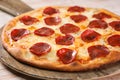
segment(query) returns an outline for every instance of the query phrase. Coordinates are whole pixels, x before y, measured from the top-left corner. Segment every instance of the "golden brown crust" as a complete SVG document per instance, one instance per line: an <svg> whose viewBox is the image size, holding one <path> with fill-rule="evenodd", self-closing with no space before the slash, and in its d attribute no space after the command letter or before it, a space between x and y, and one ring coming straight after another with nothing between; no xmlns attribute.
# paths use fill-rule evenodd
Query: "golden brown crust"
<svg viewBox="0 0 120 80"><path fill-rule="evenodd" d="M120 20L120 16L116 15L116 14L105 9L102 9L99 11L104 12L112 16L113 17L118 19L119 20Z"/></svg>
<svg viewBox="0 0 120 80"><path fill-rule="evenodd" d="M98 68L103 65L106 64L115 62L120 60L120 55L117 54L120 54L120 52L116 51L111 51L110 54L105 57L97 58L93 60L88 61L88 62L83 64L78 61L75 61L69 64L64 64L57 61L53 62L50 61L44 58L43 59L39 59L27 57L25 56L26 50L19 47L16 47L15 45L15 47L10 44L9 41L10 41L9 38L8 34L6 33L7 31L8 30L13 27L14 27L16 23L21 16L28 15L32 15L33 13L37 13L42 10L44 9L42 8L36 10L26 13L25 13L21 15L16 17L7 24L4 28L2 32L2 41L3 45L7 50L10 54L20 61L21 61L28 64L42 68L55 70L62 71L82 71L90 69ZM100 11L107 13L116 18L119 20L120 20L120 17L115 14L104 9L97 9ZM56 7L59 8L61 7ZM87 8L90 9L92 8Z"/></svg>
<svg viewBox="0 0 120 80"><path fill-rule="evenodd" d="M25 58L21 55L22 53L20 49L19 51L17 47L16 50L14 47L13 50L8 49L8 53L9 51L12 55L13 56L20 61L23 61L21 62L26 63L40 68L47 69L55 70L60 71L84 71L93 69L98 68L104 65L111 63L113 63L120 60L120 55L117 54L120 54L120 52L115 51L111 52L108 56L104 58L105 57L101 58L97 58L88 62L89 63L83 64L82 64L78 61L73 62L69 64L61 64L56 61L57 62L53 62L53 63L48 60L44 59L34 60L35 59L28 60L30 59Z"/></svg>

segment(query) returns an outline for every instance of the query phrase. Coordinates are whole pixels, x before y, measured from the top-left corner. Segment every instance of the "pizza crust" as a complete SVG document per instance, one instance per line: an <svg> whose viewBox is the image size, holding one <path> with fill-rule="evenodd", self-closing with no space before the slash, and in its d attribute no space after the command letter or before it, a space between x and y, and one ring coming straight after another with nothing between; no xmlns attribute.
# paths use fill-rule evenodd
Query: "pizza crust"
<svg viewBox="0 0 120 80"><path fill-rule="evenodd" d="M57 62L58 61L54 62L50 62L49 60L45 59L38 59L38 60L34 58L30 59L25 57L24 54L21 53L25 52L17 48L10 48L6 50L8 51L8 52L18 60L21 62L26 63L30 65L45 69L53 70L62 71L84 71L94 69L99 68L110 63L113 63L120 60L120 55L117 54L120 54L120 52L114 51L111 52L108 56L104 58L105 57L101 58L97 58L88 62L84 64L82 64L78 61L75 61L69 64L65 64Z"/></svg>
<svg viewBox="0 0 120 80"><path fill-rule="evenodd" d="M120 60L120 55L117 54L120 54L120 52L116 51L111 51L110 54L105 57L97 58L93 60L91 60L86 63L80 63L79 61L75 61L71 63L67 64L63 64L62 62L57 61L53 62L48 60L49 59L44 58L38 59L34 57L30 58L32 57L27 57L24 55L28 52L27 51L26 49L22 49L19 47L14 46L11 44L10 43L10 38L8 34L7 35L7 31L15 26L17 21L19 20L19 18L25 15L31 15L36 13L40 13L38 12L42 10L45 8L39 8L41 9L34 10L30 12L28 12L16 17L12 20L3 28L2 34L1 38L2 36L2 43L5 48L8 52L9 53L18 60L24 63L31 64L29 65L35 66L41 68L53 70L62 71L83 71L97 68L101 68L99 67L107 64L112 63L113 63ZM107 13L116 18L119 20L120 20L120 17L115 14L104 9L98 9L101 13L101 11ZM59 8L61 7L56 7ZM87 8L90 9L92 8Z"/></svg>
<svg viewBox="0 0 120 80"><path fill-rule="evenodd" d="M120 17L120 16L116 15L116 14L105 9L101 9L100 11L108 14L115 18L117 18L119 21Z"/></svg>

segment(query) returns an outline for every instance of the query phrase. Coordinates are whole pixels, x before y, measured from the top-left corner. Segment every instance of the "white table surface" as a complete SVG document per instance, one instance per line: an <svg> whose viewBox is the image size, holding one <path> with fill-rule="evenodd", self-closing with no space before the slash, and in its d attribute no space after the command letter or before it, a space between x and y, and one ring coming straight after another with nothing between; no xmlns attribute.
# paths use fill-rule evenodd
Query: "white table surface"
<svg viewBox="0 0 120 80"><path fill-rule="evenodd" d="M51 6L55 5L58 6L65 5L63 6L72 5L76 5L88 7L99 8L104 8L109 10L119 15L120 15L120 0L21 0L23 1L30 6L35 9L36 8L38 8L44 6L48 6L53 5ZM25 76L21 74L17 73L10 69L6 67L2 64L0 62L0 80L36 80L27 76ZM8 14L5 13L0 10L0 27L1 27L5 24L10 20L13 18L13 17ZM108 79L103 79L106 80L120 80L120 75L117 75L113 77Z"/></svg>

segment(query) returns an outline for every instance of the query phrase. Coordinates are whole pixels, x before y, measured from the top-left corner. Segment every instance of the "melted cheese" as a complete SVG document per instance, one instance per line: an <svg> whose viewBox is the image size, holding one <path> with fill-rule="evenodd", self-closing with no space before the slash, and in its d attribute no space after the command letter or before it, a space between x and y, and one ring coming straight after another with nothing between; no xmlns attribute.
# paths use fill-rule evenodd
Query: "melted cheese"
<svg viewBox="0 0 120 80"><path fill-rule="evenodd" d="M95 11L94 9L89 9L91 10L87 10L81 14L84 15L88 18L89 22L90 21L95 19L93 18L92 17Z"/></svg>
<svg viewBox="0 0 120 80"><path fill-rule="evenodd" d="M10 41L12 45L13 43L15 47L16 46L20 46L18 47L23 46L27 49L27 52L25 56L28 58L33 58L35 55L30 52L29 49L32 45L39 42L43 42L48 43L51 47L52 48L50 52L48 54L41 56L36 56L40 58L45 58L49 60L50 61L54 62L59 59L58 58L56 54L56 51L62 48L68 48L79 51L77 53L79 59L83 59L86 60L90 57L89 56L87 49L89 46L101 44L102 45L104 44L106 46L111 50L113 49L118 50L120 50L120 48L111 47L111 46L104 42L107 40L103 39L104 36L106 39L106 35L111 34L113 32L115 32L115 30L113 30L110 26L106 29L99 29L93 28L93 30L94 30L102 35L101 39L100 39L97 41L96 41L89 43L85 43L85 42L78 39L79 40L72 45L68 46L58 45L55 43L55 39L58 35L58 34L62 35L59 29L61 26L67 23L71 23L80 27L80 31L76 33L72 33L72 35L76 38L74 39L80 38L81 33L86 29L88 24L89 24L89 21L91 21L95 19L96 18L92 18L92 14L93 15L95 11L94 9L86 10L87 11L80 13L83 15L87 16L88 19L87 20L80 23L76 23L72 20L71 20L69 16L75 14L81 14L79 13L71 13L66 11L65 8L60 8L59 11L60 9L60 14L56 15L52 15L55 16L59 16L62 20L62 22L58 25L53 26L49 26L45 24L44 20L45 16L44 18L40 13L40 15L36 14L36 15L34 13L34 16L37 16L37 19L38 17L40 21L36 23L29 26L25 25L19 21L17 22L16 26L15 26L8 31L8 32L12 32L10 31L14 29L24 28L30 30L31 33L23 38L15 42L14 41ZM48 27L54 30L55 32L56 33L49 37L41 37L33 34L33 32L37 29L42 27ZM112 19L112 18L110 19L106 19L106 23L107 21L108 23L114 20L115 20L117 19ZM83 44L83 46L80 46L78 45ZM77 48L76 46L77 44Z"/></svg>

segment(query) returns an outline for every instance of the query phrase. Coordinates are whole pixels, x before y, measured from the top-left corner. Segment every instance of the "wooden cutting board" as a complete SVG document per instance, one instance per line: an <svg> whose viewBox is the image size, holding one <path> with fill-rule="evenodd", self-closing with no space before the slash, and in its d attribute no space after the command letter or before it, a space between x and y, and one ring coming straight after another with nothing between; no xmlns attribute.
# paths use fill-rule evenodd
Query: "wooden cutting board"
<svg viewBox="0 0 120 80"><path fill-rule="evenodd" d="M103 68L89 71L83 72L62 72L54 71L46 70L38 68L28 65L24 64L20 62L15 59L10 55L9 54L3 47L1 41L1 37L0 40L0 58L1 62L10 68L20 73L30 76L41 79L56 80L56 79L63 80L102 80L100 79L105 80L112 80L107 78L115 77L113 76L120 73L120 62L116 62L118 63L108 65ZM2 30L3 29L0 29L0 35Z"/></svg>

